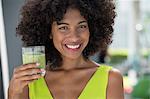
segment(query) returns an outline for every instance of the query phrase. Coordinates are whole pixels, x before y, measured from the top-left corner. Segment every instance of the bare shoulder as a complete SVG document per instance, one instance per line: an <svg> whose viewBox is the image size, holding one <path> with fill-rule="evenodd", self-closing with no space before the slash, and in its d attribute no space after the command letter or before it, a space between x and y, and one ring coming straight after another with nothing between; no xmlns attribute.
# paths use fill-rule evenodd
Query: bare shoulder
<svg viewBox="0 0 150 99"><path fill-rule="evenodd" d="M109 72L109 82L114 83L121 83L123 80L123 78L119 70L113 68L113 70L112 68Z"/></svg>
<svg viewBox="0 0 150 99"><path fill-rule="evenodd" d="M113 69L109 71L109 76L107 90L107 99L124 99L123 84L123 78L119 70L115 69Z"/></svg>

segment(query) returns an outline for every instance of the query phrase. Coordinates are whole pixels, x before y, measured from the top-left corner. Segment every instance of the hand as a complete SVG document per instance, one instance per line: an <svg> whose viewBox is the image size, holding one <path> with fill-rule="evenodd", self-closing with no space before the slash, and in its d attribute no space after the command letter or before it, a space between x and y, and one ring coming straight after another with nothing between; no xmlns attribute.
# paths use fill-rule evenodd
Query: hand
<svg viewBox="0 0 150 99"><path fill-rule="evenodd" d="M35 81L33 80L37 80L37 79L42 77L41 73L42 75L44 71L45 70L38 68L39 64L37 63L32 63L30 64L25 64L18 67L14 69L13 75L9 85L8 94L10 95L7 97L12 97L17 96L23 92L24 87L28 85L29 83Z"/></svg>

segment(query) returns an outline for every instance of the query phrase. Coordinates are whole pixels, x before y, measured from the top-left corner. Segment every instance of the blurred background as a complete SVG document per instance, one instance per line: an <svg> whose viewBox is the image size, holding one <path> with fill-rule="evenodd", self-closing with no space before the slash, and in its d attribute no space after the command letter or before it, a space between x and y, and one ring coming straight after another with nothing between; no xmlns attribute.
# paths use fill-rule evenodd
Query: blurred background
<svg viewBox="0 0 150 99"><path fill-rule="evenodd" d="M116 8L117 16L115 20L113 40L113 42L110 47L106 50L102 51L101 53L97 53L93 56L90 58L99 63L110 65L120 70L123 76L124 80L124 89L125 99L150 99L150 0L116 0ZM19 10L23 4L24 0L1 0L0 3L0 50L1 54L0 67L0 99L7 99L7 90L10 78L11 78L13 70L13 68L21 64L22 64L21 47L21 43L20 39L16 37L15 33L15 29L17 25L19 17Z"/></svg>

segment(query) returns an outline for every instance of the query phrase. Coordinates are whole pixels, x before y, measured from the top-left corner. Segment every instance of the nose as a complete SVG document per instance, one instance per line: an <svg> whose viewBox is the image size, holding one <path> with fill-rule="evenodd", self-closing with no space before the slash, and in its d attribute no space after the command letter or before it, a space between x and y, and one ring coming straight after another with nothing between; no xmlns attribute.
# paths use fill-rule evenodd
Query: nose
<svg viewBox="0 0 150 99"><path fill-rule="evenodd" d="M70 38L72 42L76 42L79 41L80 37L80 36L78 32L74 30L74 31L71 32L69 38Z"/></svg>

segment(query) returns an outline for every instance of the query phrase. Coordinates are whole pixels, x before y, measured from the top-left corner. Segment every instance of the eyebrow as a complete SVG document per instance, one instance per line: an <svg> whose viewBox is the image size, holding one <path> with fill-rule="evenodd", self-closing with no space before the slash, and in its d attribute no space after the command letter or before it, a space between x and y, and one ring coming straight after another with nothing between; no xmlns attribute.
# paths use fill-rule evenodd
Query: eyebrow
<svg viewBox="0 0 150 99"><path fill-rule="evenodd" d="M67 23L61 22L57 22L57 25L64 25L62 24L66 25L70 25Z"/></svg>
<svg viewBox="0 0 150 99"><path fill-rule="evenodd" d="M61 22L57 22L57 25L70 25L67 23ZM77 24L86 23L87 23L87 21L82 21Z"/></svg>
<svg viewBox="0 0 150 99"><path fill-rule="evenodd" d="M77 24L86 23L87 23L87 21L82 21Z"/></svg>

